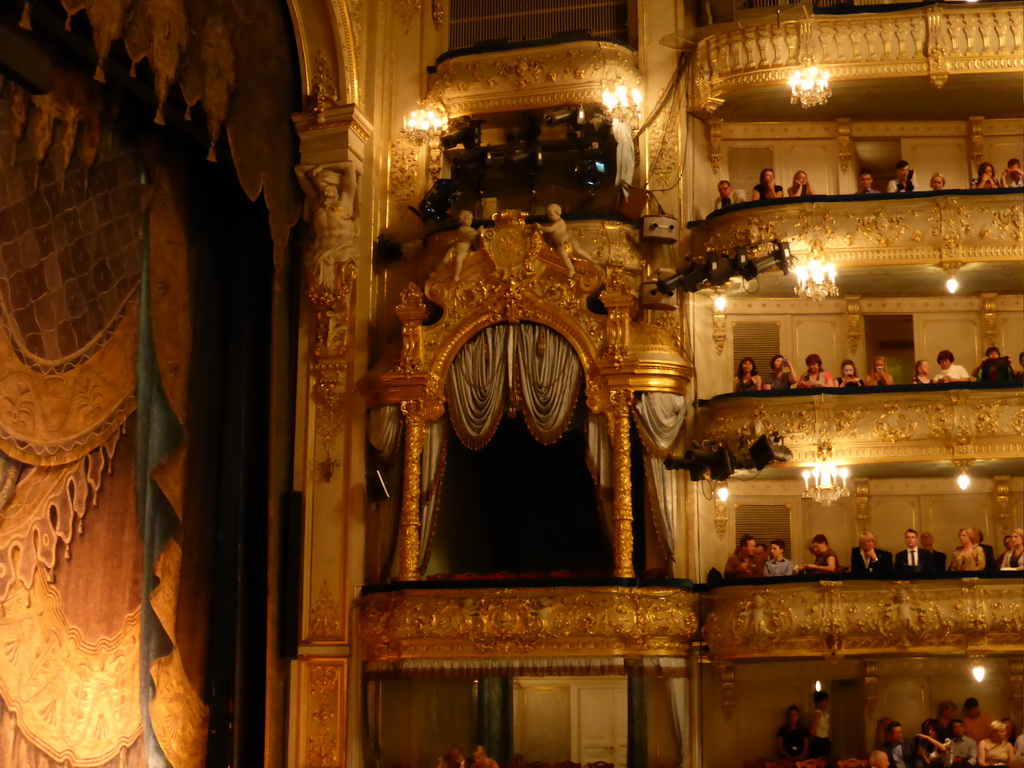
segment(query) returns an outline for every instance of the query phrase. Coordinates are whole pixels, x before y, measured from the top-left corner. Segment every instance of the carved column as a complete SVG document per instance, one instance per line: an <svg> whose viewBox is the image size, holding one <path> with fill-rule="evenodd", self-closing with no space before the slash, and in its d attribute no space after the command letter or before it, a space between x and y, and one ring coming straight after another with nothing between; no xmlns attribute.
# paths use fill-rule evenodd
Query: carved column
<svg viewBox="0 0 1024 768"><path fill-rule="evenodd" d="M1010 501L1010 476L995 476L993 480L993 507L997 517L999 533L1000 538L1009 534L1013 527L1012 508Z"/></svg>
<svg viewBox="0 0 1024 768"><path fill-rule="evenodd" d="M401 408L405 421L405 442L403 492L398 538L399 566L398 581L415 581L419 579L420 528L421 460L424 442L425 426L423 401L403 401Z"/></svg>
<svg viewBox="0 0 1024 768"><path fill-rule="evenodd" d="M734 714L736 704L735 691L735 670L733 664L729 662L724 662L717 665L720 677L721 685L721 698L720 703L727 720L731 722Z"/></svg>
<svg viewBox="0 0 1024 768"><path fill-rule="evenodd" d="M998 332L998 319L996 301L998 294L992 293L983 293L981 296L983 301L982 306L982 318L984 333L984 343L985 347L998 346L997 340Z"/></svg>
<svg viewBox="0 0 1024 768"><path fill-rule="evenodd" d="M711 118L707 120L709 133L709 157L713 174L719 174L722 156L721 142L722 130L722 118Z"/></svg>
<svg viewBox="0 0 1024 768"><path fill-rule="evenodd" d="M984 136L983 127L985 117L973 116L969 117L971 152L971 160L970 175L973 177L978 167L984 160Z"/></svg>
<svg viewBox="0 0 1024 768"><path fill-rule="evenodd" d="M854 482L854 487L856 511L856 522L858 533L861 533L870 530L871 519L870 516L870 503L869 484L867 480L863 479L856 479Z"/></svg>
<svg viewBox="0 0 1024 768"><path fill-rule="evenodd" d="M1024 662L1018 658L1010 661L1011 718L1018 724L1024 717Z"/></svg>
<svg viewBox="0 0 1024 768"><path fill-rule="evenodd" d="M632 559L633 550L630 443L630 417L633 395L632 390L613 391L610 397L611 405L608 415L613 457L613 543L614 575L619 578L634 578Z"/></svg>
<svg viewBox="0 0 1024 768"><path fill-rule="evenodd" d="M878 665L876 661L872 660L865 660L864 669L864 679L865 689L864 693L865 711L869 727L874 719L877 699Z"/></svg>
<svg viewBox="0 0 1024 768"><path fill-rule="evenodd" d="M836 118L837 133L838 157L841 170L845 173L849 171L853 154L851 135L851 118Z"/></svg>

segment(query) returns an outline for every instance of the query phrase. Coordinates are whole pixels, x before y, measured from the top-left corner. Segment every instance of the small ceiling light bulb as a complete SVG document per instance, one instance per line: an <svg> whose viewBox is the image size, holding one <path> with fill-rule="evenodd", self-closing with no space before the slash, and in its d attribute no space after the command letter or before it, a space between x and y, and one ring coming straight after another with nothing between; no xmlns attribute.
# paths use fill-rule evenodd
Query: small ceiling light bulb
<svg viewBox="0 0 1024 768"><path fill-rule="evenodd" d="M729 497L729 490L726 485L722 485L716 490L716 494L719 500L723 502L727 501Z"/></svg>
<svg viewBox="0 0 1024 768"><path fill-rule="evenodd" d="M985 666L977 665L972 668L972 674L976 681L980 683L984 681L986 671L984 667Z"/></svg>
<svg viewBox="0 0 1024 768"><path fill-rule="evenodd" d="M725 296L719 295L713 299L713 304L715 311L720 313L725 311L727 304L727 300Z"/></svg>
<svg viewBox="0 0 1024 768"><path fill-rule="evenodd" d="M957 483L958 487L962 490L966 490L969 486L971 481L970 477L964 469L957 478Z"/></svg>
<svg viewBox="0 0 1024 768"><path fill-rule="evenodd" d="M814 684L815 693L816 692L820 692L822 689L822 685L820 680L816 680Z"/></svg>
<svg viewBox="0 0 1024 768"><path fill-rule="evenodd" d="M951 277L946 281L946 285L947 291L951 294L956 293L959 287L959 284L955 277Z"/></svg>

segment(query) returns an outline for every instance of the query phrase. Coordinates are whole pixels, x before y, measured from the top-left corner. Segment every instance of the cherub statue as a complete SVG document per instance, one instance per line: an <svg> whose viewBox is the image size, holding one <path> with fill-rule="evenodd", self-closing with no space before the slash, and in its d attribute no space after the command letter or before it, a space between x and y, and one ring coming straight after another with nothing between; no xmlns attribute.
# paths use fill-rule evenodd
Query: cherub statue
<svg viewBox="0 0 1024 768"><path fill-rule="evenodd" d="M356 236L355 205L357 174L351 161L325 165L297 165L295 171L298 181L306 196L304 219L312 225L314 237L308 251L307 261L310 272L310 279L315 289L330 293L336 289L337 267L345 261L354 258L353 250Z"/></svg>
<svg viewBox="0 0 1024 768"><path fill-rule="evenodd" d="M583 249L577 237L569 231L565 222L561 216L561 207L557 204L549 204L546 209L548 218L551 223L547 225L538 224L533 225L546 235L550 245L556 250L566 266L570 277L574 276L575 270L570 259L566 245L571 246L574 254L589 261L593 262L594 260L590 253Z"/></svg>
<svg viewBox="0 0 1024 768"><path fill-rule="evenodd" d="M448 249L442 261L443 266L454 260L454 278L457 283L460 278L463 263L478 235L482 234L484 230L482 226L477 229L472 228L473 216L471 211L463 210L458 215L460 226L457 231L457 239Z"/></svg>

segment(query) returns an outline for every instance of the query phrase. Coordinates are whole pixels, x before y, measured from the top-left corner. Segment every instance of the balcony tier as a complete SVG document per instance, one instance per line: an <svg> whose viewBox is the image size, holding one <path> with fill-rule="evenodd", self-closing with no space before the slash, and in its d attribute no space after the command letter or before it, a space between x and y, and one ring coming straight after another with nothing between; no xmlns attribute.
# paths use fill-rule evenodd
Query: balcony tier
<svg viewBox="0 0 1024 768"><path fill-rule="evenodd" d="M703 634L713 661L757 658L874 656L899 654L968 653L1020 653L1024 648L1024 591L1018 571L1017 575L901 581L855 578L808 583L748 583L712 589L709 596Z"/></svg>
<svg viewBox="0 0 1024 768"><path fill-rule="evenodd" d="M864 115L865 110L895 119L934 117L962 112L997 117L991 110L1019 109L1019 79L1024 65L1024 41L1022 37L1022 10L1018 4L1003 4L954 7L936 4L909 10L814 15L807 19L778 22L774 13L747 28L709 29L710 34L699 42L695 59L691 110L713 112L724 103L728 105L721 114L728 119L778 119L790 102L787 80L806 58L831 72L833 96L828 106L814 109L816 120L827 113ZM929 96L920 89L922 77L945 91ZM900 94L900 78L908 90Z"/></svg>
<svg viewBox="0 0 1024 768"><path fill-rule="evenodd" d="M458 670L503 669L524 674L575 669L582 674L595 673L586 659L599 656L602 673L613 673L626 655L663 659L649 663L671 674L672 658L689 656L691 640L697 636L696 594L687 591L690 582L678 581L669 586L509 586L505 584L484 587L478 582L466 582L446 588L392 589L371 592L362 597L360 626L369 670L430 674L430 660L450 660L444 667L456 675Z"/></svg>
<svg viewBox="0 0 1024 768"><path fill-rule="evenodd" d="M582 40L555 44L522 46L475 52L471 49L440 59L429 82L430 97L445 104L450 117L549 108L566 104L601 103L602 93L611 84L622 84L629 88L641 88L641 82L636 53L624 44L605 41Z"/></svg>
<svg viewBox="0 0 1024 768"><path fill-rule="evenodd" d="M831 390L794 390L787 392L719 396L700 409L694 440L735 440L742 434L755 435L775 430L785 437L785 443L793 452L793 459L786 466L810 466L815 461L820 441L832 441L834 461L845 464L890 464L928 461L985 460L1020 461L1024 422L1024 391L1019 386L998 388L982 384L916 386Z"/></svg>

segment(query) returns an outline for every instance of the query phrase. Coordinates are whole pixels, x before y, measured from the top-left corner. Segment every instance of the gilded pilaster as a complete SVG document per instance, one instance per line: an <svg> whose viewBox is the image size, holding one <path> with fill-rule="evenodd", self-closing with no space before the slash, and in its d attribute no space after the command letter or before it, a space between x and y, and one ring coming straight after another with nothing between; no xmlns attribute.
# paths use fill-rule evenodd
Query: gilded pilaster
<svg viewBox="0 0 1024 768"><path fill-rule="evenodd" d="M998 332L998 312L996 300L999 295L995 293L981 293L982 303L982 326L984 330L984 347L998 346L997 340Z"/></svg>
<svg viewBox="0 0 1024 768"><path fill-rule="evenodd" d="M709 158L713 174L719 174L722 156L722 118L711 118L708 120L709 142Z"/></svg>
<svg viewBox="0 0 1024 768"><path fill-rule="evenodd" d="M1019 658L1010 660L1011 719L1015 722L1020 722L1024 716L1024 662Z"/></svg>
<svg viewBox="0 0 1024 768"><path fill-rule="evenodd" d="M425 428L423 401L405 401L400 405L405 421L405 431L406 439L405 448L402 504L399 528L399 570L397 581L414 581L419 578L421 465Z"/></svg>
<svg viewBox="0 0 1024 768"><path fill-rule="evenodd" d="M843 172L849 172L853 155L853 151L851 135L851 118L836 118L836 124L838 151L838 156L840 167Z"/></svg>
<svg viewBox="0 0 1024 768"><path fill-rule="evenodd" d="M863 333L864 323L863 316L861 312L860 296L847 296L847 307L846 311L847 321L847 334L848 350L851 357L857 353Z"/></svg>
<svg viewBox="0 0 1024 768"><path fill-rule="evenodd" d="M993 480L993 508L997 516L999 533L1000 538L1010 533L1013 527L1012 508L1010 501L1010 476L995 476Z"/></svg>
<svg viewBox="0 0 1024 768"><path fill-rule="evenodd" d="M977 168L984 160L984 117L976 116L968 117L969 121L970 135L971 156L970 160L972 170Z"/></svg>
<svg viewBox="0 0 1024 768"><path fill-rule="evenodd" d="M632 406L633 393L628 390L612 391L610 398L611 406L608 415L608 419L613 455L613 479L614 501L613 524L613 552L615 576L621 578L634 578L632 559L633 552L630 443L630 414Z"/></svg>
<svg viewBox="0 0 1024 768"><path fill-rule="evenodd" d="M854 482L854 488L856 511L856 522L858 533L869 531L871 524L869 482L865 479L856 479Z"/></svg>

